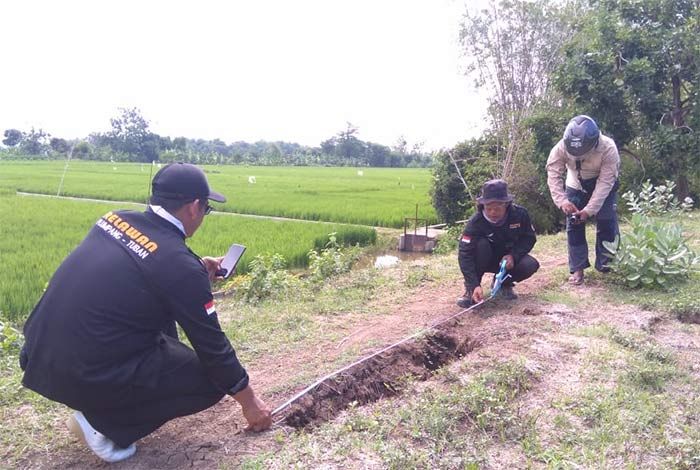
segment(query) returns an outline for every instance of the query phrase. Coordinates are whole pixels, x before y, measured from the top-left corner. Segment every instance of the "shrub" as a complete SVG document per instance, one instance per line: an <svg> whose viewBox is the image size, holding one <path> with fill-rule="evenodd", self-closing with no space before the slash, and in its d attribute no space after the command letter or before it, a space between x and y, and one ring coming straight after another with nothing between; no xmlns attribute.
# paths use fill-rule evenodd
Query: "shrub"
<svg viewBox="0 0 700 470"><path fill-rule="evenodd" d="M532 223L537 233L551 233L557 231L562 225L562 213L553 202L546 181L546 173L543 166L539 167L527 159L526 155L521 155L515 163L515 167L513 173L508 180L509 190L515 197L515 203L527 209Z"/></svg>
<svg viewBox="0 0 700 470"><path fill-rule="evenodd" d="M310 279L314 282L320 282L332 276L349 271L355 261L359 258L360 252L359 246L351 247L344 249L339 245L335 233L329 234L329 240L324 248L320 252L316 250L310 250L308 254L309 262Z"/></svg>
<svg viewBox="0 0 700 470"><path fill-rule="evenodd" d="M683 202L679 202L674 194L675 184L673 181L666 180L664 185L653 186L648 179L642 185L642 189L639 195L635 195L631 190L622 195L631 212L649 216L669 214L675 214L690 211L693 206L693 200L687 196Z"/></svg>
<svg viewBox="0 0 700 470"><path fill-rule="evenodd" d="M495 156L499 153L494 137L489 135L479 138L475 138L458 144L453 149L440 151L434 157L432 173L433 181L430 191L433 205L440 221L451 224L458 220L467 219L475 210L475 200L483 183L492 178L497 171L497 164Z"/></svg>
<svg viewBox="0 0 700 470"><path fill-rule="evenodd" d="M613 242L603 242L604 247L611 253L612 260L609 267L622 278L623 282L631 287L648 286L670 287L673 282L685 280L693 273L697 271L700 264L700 258L688 246L683 236L680 225L657 220L636 213L632 218L630 232L624 233Z"/></svg>
<svg viewBox="0 0 700 470"><path fill-rule="evenodd" d="M343 226L341 232L333 232L324 237L314 239L314 247L318 250L322 250L327 246L330 241L330 237L333 236L338 245L347 246L351 246L358 245L362 246L376 244L377 234L376 230L367 227L347 226Z"/></svg>
<svg viewBox="0 0 700 470"><path fill-rule="evenodd" d="M437 245L433 251L434 254L446 254L455 253L457 249L459 241L463 228L461 225L454 225L452 226L447 226L443 235L438 240Z"/></svg>
<svg viewBox="0 0 700 470"><path fill-rule="evenodd" d="M297 279L286 271L286 262L283 256L278 254L271 255L257 255L250 263L250 271L246 280L241 284L245 299L250 302L256 302L294 287L298 283Z"/></svg>

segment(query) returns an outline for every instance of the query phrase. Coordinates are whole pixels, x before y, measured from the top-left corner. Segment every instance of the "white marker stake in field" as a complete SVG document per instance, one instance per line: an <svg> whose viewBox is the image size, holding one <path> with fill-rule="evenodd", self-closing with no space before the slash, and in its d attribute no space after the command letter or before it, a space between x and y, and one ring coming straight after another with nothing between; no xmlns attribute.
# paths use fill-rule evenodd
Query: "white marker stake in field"
<svg viewBox="0 0 700 470"><path fill-rule="evenodd" d="M254 176L249 176L248 179L248 183L251 184L255 184L256 182L256 177Z"/></svg>

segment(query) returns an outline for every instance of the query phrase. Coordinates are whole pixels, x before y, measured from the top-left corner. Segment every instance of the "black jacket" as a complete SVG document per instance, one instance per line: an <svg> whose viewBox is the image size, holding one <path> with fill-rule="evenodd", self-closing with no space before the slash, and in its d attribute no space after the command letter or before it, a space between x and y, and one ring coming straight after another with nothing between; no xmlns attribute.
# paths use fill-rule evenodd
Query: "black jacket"
<svg viewBox="0 0 700 470"><path fill-rule="evenodd" d="M468 220L459 243L459 252L458 256L459 264L465 280L465 286L472 288L481 285L481 277L477 274L475 266L475 251L479 239L487 239L491 245L494 253L499 253L503 256L511 254L517 264L522 257L530 252L536 241L536 235L527 210L519 205L511 204L506 213L506 222L499 226L492 225L483 215L482 208Z"/></svg>
<svg viewBox="0 0 700 470"><path fill-rule="evenodd" d="M79 246L65 259L52 278L46 291L25 324L24 331L26 341L21 356L25 386L51 399L80 410L115 400L135 386L156 387L159 373L167 362L170 346L164 335L177 322L185 332L211 381L223 392L234 393L248 385L248 377L218 322L207 272L200 259L186 247L183 233L172 224L149 210L145 213L129 211L110 212L101 217Z"/></svg>

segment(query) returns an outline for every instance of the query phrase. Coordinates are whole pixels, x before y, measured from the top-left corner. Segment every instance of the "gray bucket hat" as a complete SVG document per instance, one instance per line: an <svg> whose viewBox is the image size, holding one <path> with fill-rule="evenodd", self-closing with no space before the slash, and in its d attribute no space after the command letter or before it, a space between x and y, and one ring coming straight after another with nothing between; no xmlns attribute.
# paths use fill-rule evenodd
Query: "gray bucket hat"
<svg viewBox="0 0 700 470"><path fill-rule="evenodd" d="M513 196L508 193L507 183L501 179L495 179L485 182L482 188L481 196L477 198L477 204L487 204L493 202L510 202L513 200Z"/></svg>

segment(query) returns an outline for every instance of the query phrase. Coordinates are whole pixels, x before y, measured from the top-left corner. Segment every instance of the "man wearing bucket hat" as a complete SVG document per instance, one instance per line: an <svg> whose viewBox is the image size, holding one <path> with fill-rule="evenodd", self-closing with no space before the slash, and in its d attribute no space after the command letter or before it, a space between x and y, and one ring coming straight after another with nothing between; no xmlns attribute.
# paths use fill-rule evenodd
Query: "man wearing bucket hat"
<svg viewBox="0 0 700 470"><path fill-rule="evenodd" d="M601 133L595 121L588 116L580 115L570 120L565 130L563 138L551 149L546 165L548 186L554 203L566 214L566 227L570 276L569 281L572 285L581 285L584 281L584 269L590 267L585 230L585 220L595 216L596 222L595 269L606 273L609 259L603 246L603 241L613 241L619 233L619 229L616 211L620 157L614 141Z"/></svg>
<svg viewBox="0 0 700 470"><path fill-rule="evenodd" d="M508 192L507 183L502 179L489 180L483 185L481 195L477 200L477 212L467 222L459 243L458 261L464 278L465 292L457 301L458 306L466 308L483 300L484 296L481 284L483 275L488 272L498 273L502 260L506 260L506 270L510 274L501 287L500 294L504 299L513 300L518 297L513 290L513 284L531 277L539 268L539 264L535 258L528 254L536 242L535 232L526 209L513 203L513 197Z"/></svg>
<svg viewBox="0 0 700 470"><path fill-rule="evenodd" d="M51 399L65 404L76 411L68 422L69 429L104 461L122 461L135 453L135 441L149 434L171 419L196 413L212 406L228 394L240 403L251 430L263 430L271 425L270 409L253 393L248 376L219 324L210 284L219 266L220 258L200 258L187 247L184 240L195 233L211 209L207 201L226 202L224 196L210 189L204 172L193 164L173 163L162 168L153 178L151 202L145 212L125 211L108 212L99 219L82 242L61 264L24 327L26 341L19 361L24 372L23 385ZM178 340L176 322L186 334L193 349Z"/></svg>

